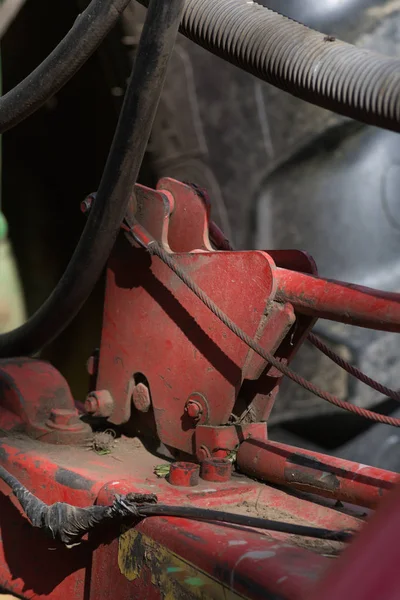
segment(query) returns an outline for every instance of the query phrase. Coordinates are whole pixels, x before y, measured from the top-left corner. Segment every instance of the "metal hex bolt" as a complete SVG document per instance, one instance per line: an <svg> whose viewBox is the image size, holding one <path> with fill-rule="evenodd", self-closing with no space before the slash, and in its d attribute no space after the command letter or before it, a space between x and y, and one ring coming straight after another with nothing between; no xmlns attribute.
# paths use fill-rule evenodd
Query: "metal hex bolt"
<svg viewBox="0 0 400 600"><path fill-rule="evenodd" d="M85 401L85 409L87 413L97 417L102 417L106 418L112 415L114 406L114 402L112 396L108 390L98 390L90 393L87 397Z"/></svg>
<svg viewBox="0 0 400 600"><path fill-rule="evenodd" d="M189 417L193 419L198 419L201 415L203 411L203 409L201 405L197 400L190 398L189 399L186 404L185 409L185 410Z"/></svg>
<svg viewBox="0 0 400 600"><path fill-rule="evenodd" d="M143 383L139 383L133 387L132 392L132 401L136 409L141 412L145 413L149 411L151 404L150 394L147 386Z"/></svg>

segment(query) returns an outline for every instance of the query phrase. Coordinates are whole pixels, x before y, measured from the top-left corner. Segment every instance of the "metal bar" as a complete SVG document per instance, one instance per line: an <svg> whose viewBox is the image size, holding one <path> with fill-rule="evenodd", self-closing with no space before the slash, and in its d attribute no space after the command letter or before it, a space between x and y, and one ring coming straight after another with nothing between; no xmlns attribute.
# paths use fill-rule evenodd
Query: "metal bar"
<svg viewBox="0 0 400 600"><path fill-rule="evenodd" d="M399 600L399 576L400 546L398 542L400 534L400 488L387 497L380 508L360 534L337 561L332 561L331 567L324 578L318 583L312 593L306 596L307 600L362 600Z"/></svg>
<svg viewBox="0 0 400 600"><path fill-rule="evenodd" d="M369 508L375 508L384 494L400 481L400 475L395 473L307 450L296 448L288 445L270 441L264 442L253 439L244 441L240 446L237 456L237 462L241 471L253 477L279 485L287 485L299 490Z"/></svg>
<svg viewBox="0 0 400 600"><path fill-rule="evenodd" d="M276 267L275 274L277 285L276 299L285 302L290 302L298 312L305 314L362 327L391 332L400 332L400 294L391 293L333 280L328 280L309 275Z"/></svg>
<svg viewBox="0 0 400 600"><path fill-rule="evenodd" d="M100 600L136 598L150 600L162 598L200 598L239 600L297 600L308 597L311 588L326 572L330 559L307 549L291 545L291 536L279 533L269 534L259 530L173 517L149 517L127 527L101 528L90 535L88 541L73 549L68 549L47 538L40 529L30 526L6 484L0 480L0 586L27 597L48 597L54 600L74 600L91 599ZM85 448L54 446L55 454L50 457L46 445L20 436L16 441L9 437L0 445L0 463L22 481L31 491L50 503L62 500L78 506L109 505L116 495L139 491L148 485L169 504L177 500L181 504L218 507L241 504L243 499L258 501L261 486L254 482L213 484L214 490L207 481L190 490L172 486L150 474L149 467L155 464L153 456L144 451L137 455L138 447L127 442L121 454L117 449L113 458L90 454ZM325 513L316 509L314 513L316 524L325 520Z"/></svg>

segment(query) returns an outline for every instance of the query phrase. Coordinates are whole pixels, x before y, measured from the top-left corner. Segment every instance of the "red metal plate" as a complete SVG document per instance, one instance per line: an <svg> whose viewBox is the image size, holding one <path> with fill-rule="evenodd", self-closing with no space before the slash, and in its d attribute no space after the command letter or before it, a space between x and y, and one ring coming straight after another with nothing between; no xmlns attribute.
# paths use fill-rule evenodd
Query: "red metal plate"
<svg viewBox="0 0 400 600"><path fill-rule="evenodd" d="M79 546L69 549L45 537L42 532L33 528L21 514L16 501L5 484L0 484L0 524L1 532L0 555L0 585L31 598L41 598L81 600L129 600L133 597L157 600L168 596L172 589L182 593L172 598L218 598L223 593L229 598L242 597L257 600L272 597L299 600L307 596L316 581L325 573L330 561L318 552L318 545L312 545L307 549L296 546L287 535L182 519L153 517L145 518L134 529L102 528ZM149 453L135 440L120 439L111 455L99 456L84 449L54 446L27 439L9 436L0 445L1 464L14 474L33 492L46 502L66 501L78 506L112 502L115 493L154 491L164 503L219 507L246 512L250 506L267 507L268 512L278 508L279 518L289 518L286 509L293 519L333 528L358 527L357 520L334 510L305 500L299 500L243 477L236 477L227 482L201 482L193 488L176 488L153 474L155 465L163 461ZM242 505L244 496L248 505Z"/></svg>
<svg viewBox="0 0 400 600"><path fill-rule="evenodd" d="M140 373L145 376L149 384L158 436L165 444L192 453L194 428L195 424L184 411L186 400L195 392L202 394L209 406L206 424L217 425L228 422L243 378L242 370L250 350L215 317L169 269L156 258L151 259L144 250L129 247L123 238L118 242L109 265L97 388L109 390L114 399L115 409L110 420L115 423L127 422L130 415L129 383L134 374ZM274 295L274 284L271 271L271 259L263 252L203 252L174 255L175 260L190 274L194 281L241 327L254 337L265 312L267 303Z"/></svg>

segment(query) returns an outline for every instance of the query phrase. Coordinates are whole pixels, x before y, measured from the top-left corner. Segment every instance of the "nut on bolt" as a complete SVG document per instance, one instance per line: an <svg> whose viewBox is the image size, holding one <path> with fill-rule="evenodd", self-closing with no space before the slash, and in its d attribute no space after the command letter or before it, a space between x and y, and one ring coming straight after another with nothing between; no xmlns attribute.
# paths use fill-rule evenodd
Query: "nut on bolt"
<svg viewBox="0 0 400 600"><path fill-rule="evenodd" d="M93 416L106 418L112 415L114 406L114 402L112 396L108 390L100 390L89 393L85 401L85 409L87 413Z"/></svg>
<svg viewBox="0 0 400 600"><path fill-rule="evenodd" d="M78 431L84 428L84 426L80 420L78 412L76 409L68 409L52 408L50 413L49 418L46 422L47 426L53 429L57 429L61 431Z"/></svg>
<svg viewBox="0 0 400 600"><path fill-rule="evenodd" d="M203 411L203 408L199 402L194 398L190 397L187 402L185 408L185 410L189 417L193 419L199 419Z"/></svg>

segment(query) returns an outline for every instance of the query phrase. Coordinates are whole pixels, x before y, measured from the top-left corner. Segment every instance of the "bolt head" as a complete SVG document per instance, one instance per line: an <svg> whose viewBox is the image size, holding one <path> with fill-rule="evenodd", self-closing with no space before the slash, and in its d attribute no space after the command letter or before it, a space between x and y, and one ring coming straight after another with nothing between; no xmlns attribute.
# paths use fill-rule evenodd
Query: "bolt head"
<svg viewBox="0 0 400 600"><path fill-rule="evenodd" d="M93 395L89 395L86 399L84 404L85 410L88 414L93 414L97 411L98 407L98 403L97 398Z"/></svg>
<svg viewBox="0 0 400 600"><path fill-rule="evenodd" d="M143 383L139 383L133 387L132 392L132 401L134 405L137 410L144 413L148 412L151 406L151 402L149 390L147 386Z"/></svg>
<svg viewBox="0 0 400 600"><path fill-rule="evenodd" d="M197 401L195 400L189 399L186 405L185 409L189 417L193 419L197 419L201 416L202 412L202 408L201 404Z"/></svg>
<svg viewBox="0 0 400 600"><path fill-rule="evenodd" d="M78 411L75 409L68 409L52 408L50 414L49 418L46 423L48 427L55 429L66 430L70 431L75 430L80 430L83 426L79 418Z"/></svg>
<svg viewBox="0 0 400 600"><path fill-rule="evenodd" d="M114 402L112 396L108 390L98 390L90 393L87 397L85 401L85 409L87 413L92 415L98 417L108 418L112 414L114 406Z"/></svg>

